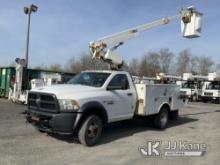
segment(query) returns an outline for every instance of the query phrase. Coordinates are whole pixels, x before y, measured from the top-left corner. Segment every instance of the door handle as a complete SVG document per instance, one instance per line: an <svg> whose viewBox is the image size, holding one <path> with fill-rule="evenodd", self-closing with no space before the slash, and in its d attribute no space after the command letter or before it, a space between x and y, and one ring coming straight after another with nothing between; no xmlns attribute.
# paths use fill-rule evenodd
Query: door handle
<svg viewBox="0 0 220 165"><path fill-rule="evenodd" d="M132 96L134 94L130 93L127 93L128 96Z"/></svg>

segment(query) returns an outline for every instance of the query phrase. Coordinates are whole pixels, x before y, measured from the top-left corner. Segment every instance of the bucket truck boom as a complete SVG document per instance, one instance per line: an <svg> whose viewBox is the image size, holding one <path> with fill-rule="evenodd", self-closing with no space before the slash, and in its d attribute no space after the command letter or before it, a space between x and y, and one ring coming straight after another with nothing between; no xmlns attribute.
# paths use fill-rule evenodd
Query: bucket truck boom
<svg viewBox="0 0 220 165"><path fill-rule="evenodd" d="M188 38L192 38L199 37L201 34L201 24L202 14L196 11L197 10L193 7L188 7L187 10L181 9L178 15L166 17L155 21L150 23L148 23L134 27L124 31L107 36L97 40L91 41L89 44L91 54L93 59L98 59L110 63L111 68L114 69L120 68L123 64L123 60L121 56L114 51L120 46L130 39L137 37L140 33L153 28L163 25L167 24L175 20L181 20L181 28L183 36L184 37Z"/></svg>

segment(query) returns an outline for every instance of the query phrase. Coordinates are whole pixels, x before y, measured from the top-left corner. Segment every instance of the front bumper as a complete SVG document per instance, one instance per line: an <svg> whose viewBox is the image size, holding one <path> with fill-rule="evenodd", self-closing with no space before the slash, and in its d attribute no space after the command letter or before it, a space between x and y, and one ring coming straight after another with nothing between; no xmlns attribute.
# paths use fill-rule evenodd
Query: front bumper
<svg viewBox="0 0 220 165"><path fill-rule="evenodd" d="M207 101L219 101L220 97L208 96L202 96L202 100Z"/></svg>
<svg viewBox="0 0 220 165"><path fill-rule="evenodd" d="M71 112L66 113L68 112L55 113L51 113L39 111L31 110L27 110L26 119L29 123L31 123L39 129L39 130L50 133L63 134L74 134L74 133L76 130L78 124L81 117L81 113Z"/></svg>

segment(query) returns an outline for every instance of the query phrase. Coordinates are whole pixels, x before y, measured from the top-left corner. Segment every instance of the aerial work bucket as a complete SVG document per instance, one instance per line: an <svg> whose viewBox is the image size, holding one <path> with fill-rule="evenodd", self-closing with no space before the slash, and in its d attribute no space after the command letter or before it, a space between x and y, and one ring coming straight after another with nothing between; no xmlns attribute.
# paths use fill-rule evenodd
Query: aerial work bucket
<svg viewBox="0 0 220 165"><path fill-rule="evenodd" d="M199 12L198 13L194 7L190 7L188 8L189 14L187 17L183 17L181 21L181 30L183 37L190 38L194 38L199 37L201 36L202 24L202 18L203 14Z"/></svg>

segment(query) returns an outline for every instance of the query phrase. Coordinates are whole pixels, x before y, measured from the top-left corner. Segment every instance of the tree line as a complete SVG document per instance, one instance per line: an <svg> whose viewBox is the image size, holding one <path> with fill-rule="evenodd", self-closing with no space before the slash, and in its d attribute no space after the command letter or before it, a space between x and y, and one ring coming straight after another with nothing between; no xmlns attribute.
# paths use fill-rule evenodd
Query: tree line
<svg viewBox="0 0 220 165"><path fill-rule="evenodd" d="M132 75L141 76L145 76L154 77L156 74L161 72L166 74L170 74L181 75L186 72L189 72L195 74L207 75L210 72L216 71L220 71L220 61L215 61L208 56L198 56L194 55L187 49L183 50L177 54L175 54L168 49L169 48L165 48L158 51L151 51L146 53L138 58L134 58L129 61L124 62L123 70L129 71ZM96 60L92 60L90 54L82 53L77 60L75 57L70 58L65 66L61 66L60 64L53 64L49 66L41 65L36 67L36 69L47 69L55 71L60 71L78 73L84 70L109 69L108 64Z"/></svg>

